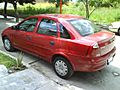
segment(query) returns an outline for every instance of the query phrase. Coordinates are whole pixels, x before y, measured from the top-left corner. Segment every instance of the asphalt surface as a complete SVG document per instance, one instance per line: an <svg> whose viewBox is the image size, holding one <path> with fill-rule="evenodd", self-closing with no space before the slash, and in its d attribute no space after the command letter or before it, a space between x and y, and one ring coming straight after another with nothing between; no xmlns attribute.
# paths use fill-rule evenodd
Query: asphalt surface
<svg viewBox="0 0 120 90"><path fill-rule="evenodd" d="M68 80L64 80L60 78L55 74L53 70L52 65L51 65L48 63L38 58L26 53L24 55L23 61L27 64L34 68L40 72L45 76L54 81L55 82L56 82L62 85L73 85L77 87L82 88L84 90L120 90L120 84L119 86L120 82L120 48L119 50L120 44L120 36L117 36L116 34L116 38L115 45L117 49L116 51L116 55L113 62L109 63L111 64L109 65L104 69L100 71L96 72L88 73L81 72L77 72ZM1 18L0 19L0 33L1 33L3 29L9 26L13 25L14 24L9 21L8 20L6 21ZM5 51L5 52L10 54L16 57L18 56L19 51L15 52L8 52L4 49L1 38L0 36L0 50Z"/></svg>

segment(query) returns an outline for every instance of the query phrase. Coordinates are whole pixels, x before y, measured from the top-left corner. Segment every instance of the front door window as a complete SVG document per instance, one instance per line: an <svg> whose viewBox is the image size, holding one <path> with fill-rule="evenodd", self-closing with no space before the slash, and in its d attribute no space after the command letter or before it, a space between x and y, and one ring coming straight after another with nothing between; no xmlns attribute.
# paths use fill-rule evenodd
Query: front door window
<svg viewBox="0 0 120 90"><path fill-rule="evenodd" d="M19 28L19 30L30 32L34 31L34 29L38 20L37 18L32 18L30 19L29 19L25 21L18 26Z"/></svg>

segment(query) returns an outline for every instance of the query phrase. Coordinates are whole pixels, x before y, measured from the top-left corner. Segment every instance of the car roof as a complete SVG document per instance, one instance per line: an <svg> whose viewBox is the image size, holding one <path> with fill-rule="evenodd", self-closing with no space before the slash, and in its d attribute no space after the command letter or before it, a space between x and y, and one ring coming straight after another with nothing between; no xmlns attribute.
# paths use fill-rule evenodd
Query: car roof
<svg viewBox="0 0 120 90"><path fill-rule="evenodd" d="M67 20L74 19L84 19L84 17L78 15L66 14L42 14L38 15L35 16L40 17L42 17L40 16L44 17L48 18L46 17L50 18L63 19Z"/></svg>

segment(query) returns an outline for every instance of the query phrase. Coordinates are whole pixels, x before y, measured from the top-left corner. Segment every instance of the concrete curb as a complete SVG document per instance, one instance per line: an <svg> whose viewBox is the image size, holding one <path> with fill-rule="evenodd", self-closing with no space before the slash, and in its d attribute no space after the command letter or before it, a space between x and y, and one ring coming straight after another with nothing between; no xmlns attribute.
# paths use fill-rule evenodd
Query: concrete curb
<svg viewBox="0 0 120 90"><path fill-rule="evenodd" d="M1 50L0 49L0 53L5 54L5 55L10 57L11 58L16 60L17 58Z"/></svg>

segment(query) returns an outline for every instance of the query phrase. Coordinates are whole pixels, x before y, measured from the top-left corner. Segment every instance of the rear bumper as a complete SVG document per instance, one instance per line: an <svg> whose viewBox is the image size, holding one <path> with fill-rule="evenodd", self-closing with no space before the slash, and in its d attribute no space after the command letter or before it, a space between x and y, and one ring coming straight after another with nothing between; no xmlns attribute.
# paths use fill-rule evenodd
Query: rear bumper
<svg viewBox="0 0 120 90"><path fill-rule="evenodd" d="M116 49L114 46L114 49L111 49L113 50L108 53L102 56L93 58L82 57L82 58L78 60L74 60L72 63L75 71L81 71L88 72L92 72L100 70L106 67L108 63L108 61L112 56L114 59Z"/></svg>

